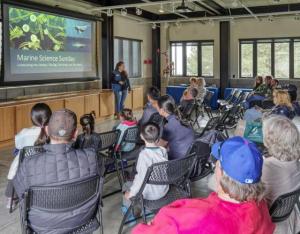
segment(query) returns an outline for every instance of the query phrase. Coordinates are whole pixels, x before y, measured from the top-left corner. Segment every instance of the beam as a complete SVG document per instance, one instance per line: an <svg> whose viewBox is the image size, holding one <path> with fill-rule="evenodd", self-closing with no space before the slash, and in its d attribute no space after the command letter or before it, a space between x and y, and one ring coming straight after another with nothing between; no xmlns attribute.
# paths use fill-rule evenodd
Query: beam
<svg viewBox="0 0 300 234"><path fill-rule="evenodd" d="M220 23L220 82L221 96L223 99L224 95L225 88L229 87L229 83L230 59L230 22L227 22L223 21L221 22Z"/></svg>
<svg viewBox="0 0 300 234"><path fill-rule="evenodd" d="M161 56L160 47L160 27L156 27L158 28L152 30L152 85L155 86L160 89L161 87L161 78L160 61L161 61L160 54Z"/></svg>
<svg viewBox="0 0 300 234"><path fill-rule="evenodd" d="M238 1L241 5L242 6L247 10L250 14L251 15L257 20L259 20L259 18L253 13L251 9L250 9L244 4L239 0Z"/></svg>

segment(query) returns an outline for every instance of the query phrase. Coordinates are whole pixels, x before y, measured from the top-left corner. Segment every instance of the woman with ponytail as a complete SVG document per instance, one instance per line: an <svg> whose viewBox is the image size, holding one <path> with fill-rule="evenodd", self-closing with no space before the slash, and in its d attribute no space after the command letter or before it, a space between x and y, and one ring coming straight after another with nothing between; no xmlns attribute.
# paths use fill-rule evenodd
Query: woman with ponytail
<svg viewBox="0 0 300 234"><path fill-rule="evenodd" d="M97 133L94 132L95 126L95 119L96 115L94 111L91 112L91 113L83 115L80 119L80 123L82 127L82 131L83 133L79 135L78 136L75 143L74 147L78 149L79 148L83 149L84 148L93 148L96 150L98 150L101 146L101 141Z"/></svg>
<svg viewBox="0 0 300 234"><path fill-rule="evenodd" d="M32 107L31 112L31 121L33 125L32 127L22 129L15 137L15 148L16 148L15 152L16 156L11 165L7 178L8 178L8 182L5 194L8 198L7 204L7 208L10 208L10 205L13 188L12 181L16 173L18 167L19 157L19 153L21 149L27 146L33 146L42 145L48 142L48 137L45 131L45 127L47 126L51 116L52 112L50 108L47 104L43 103L37 103Z"/></svg>
<svg viewBox="0 0 300 234"><path fill-rule="evenodd" d="M159 98L158 103L158 110L159 114L167 120L167 122L164 127L162 137L160 141L160 145L164 147L168 148L169 152L168 151L169 160L177 159L182 158L186 155L186 153L193 142L195 137L193 129L189 127L189 125L180 120L179 113L174 100L171 96L165 95Z"/></svg>

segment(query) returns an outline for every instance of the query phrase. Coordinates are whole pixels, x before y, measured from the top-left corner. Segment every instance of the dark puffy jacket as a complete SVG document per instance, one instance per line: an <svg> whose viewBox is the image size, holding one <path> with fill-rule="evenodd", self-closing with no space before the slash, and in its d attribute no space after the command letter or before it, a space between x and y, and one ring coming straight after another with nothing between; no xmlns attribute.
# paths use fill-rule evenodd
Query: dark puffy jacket
<svg viewBox="0 0 300 234"><path fill-rule="evenodd" d="M83 134L78 135L78 136L74 144L74 146L76 149L93 148L97 151L98 150L100 149L102 145L100 135L96 133L92 133L91 135L87 135L83 133Z"/></svg>
<svg viewBox="0 0 300 234"><path fill-rule="evenodd" d="M61 185L81 181L101 174L100 171L100 166L97 160L96 154L93 149L74 149L68 144L48 145L43 146L45 152L37 154L25 159L21 164L13 181L14 187L20 200L21 208L23 204L24 193L30 186L46 185ZM97 196L82 206L74 210L61 212L48 212L42 211L33 207L31 208L28 216L30 224L35 231L39 233L67 233L84 224L92 218L97 207L98 200Z"/></svg>
<svg viewBox="0 0 300 234"><path fill-rule="evenodd" d="M295 117L295 111L293 110L294 109L287 106L279 105L277 106L275 106L272 110L271 114L280 115L286 116L287 118L292 119Z"/></svg>

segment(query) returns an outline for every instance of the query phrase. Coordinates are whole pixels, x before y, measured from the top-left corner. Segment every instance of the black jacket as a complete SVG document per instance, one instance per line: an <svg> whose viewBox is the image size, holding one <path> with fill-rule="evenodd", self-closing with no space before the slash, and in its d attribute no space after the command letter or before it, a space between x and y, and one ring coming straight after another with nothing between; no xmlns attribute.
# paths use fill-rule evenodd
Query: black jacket
<svg viewBox="0 0 300 234"><path fill-rule="evenodd" d="M24 160L19 167L16 175L13 181L14 187L20 200L20 204L22 208L23 202L24 194L27 189L32 186L45 185L61 185L81 181L101 174L100 170L100 166L94 149L74 149L68 144L64 144L50 145L48 144L43 146L45 152L34 155L24 159ZM56 213L42 211L33 207L30 209L29 216L29 221L34 230L39 233L66 233L67 231L71 231L75 228L82 225L93 217L98 201L97 196L82 207L76 208L76 210L67 211Z"/></svg>

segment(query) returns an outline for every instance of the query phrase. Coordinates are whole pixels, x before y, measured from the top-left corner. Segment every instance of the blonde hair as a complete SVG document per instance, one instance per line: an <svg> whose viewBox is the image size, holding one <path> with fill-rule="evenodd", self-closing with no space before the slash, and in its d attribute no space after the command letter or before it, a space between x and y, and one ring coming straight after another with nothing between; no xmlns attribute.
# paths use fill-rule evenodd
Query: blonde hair
<svg viewBox="0 0 300 234"><path fill-rule="evenodd" d="M263 120L263 134L264 138L263 139L265 147L268 149L268 153L273 157L281 161L291 161L300 159L300 135L298 130L295 124L291 120L287 118L282 116L275 115Z"/></svg>
<svg viewBox="0 0 300 234"><path fill-rule="evenodd" d="M203 77L199 77L197 80L197 84L200 88L204 88L206 86L206 82L204 78Z"/></svg>
<svg viewBox="0 0 300 234"><path fill-rule="evenodd" d="M288 91L284 90L275 90L273 93L273 98L274 96L273 100L275 105L280 105L287 106L291 108L292 108L292 104L290 99L290 95L289 95Z"/></svg>
<svg viewBox="0 0 300 234"><path fill-rule="evenodd" d="M231 178L223 171L222 178L221 176L220 183L222 189L225 193L229 195L229 197L235 200L240 202L251 201L260 201L264 198L264 194L265 190L263 183L261 181L257 183L253 184L243 184Z"/></svg>
<svg viewBox="0 0 300 234"><path fill-rule="evenodd" d="M191 84L192 82L197 84L197 77L191 77L189 81L190 81Z"/></svg>

